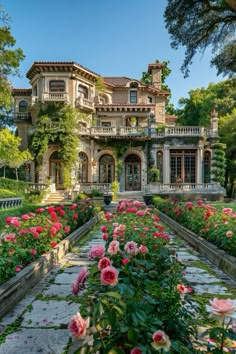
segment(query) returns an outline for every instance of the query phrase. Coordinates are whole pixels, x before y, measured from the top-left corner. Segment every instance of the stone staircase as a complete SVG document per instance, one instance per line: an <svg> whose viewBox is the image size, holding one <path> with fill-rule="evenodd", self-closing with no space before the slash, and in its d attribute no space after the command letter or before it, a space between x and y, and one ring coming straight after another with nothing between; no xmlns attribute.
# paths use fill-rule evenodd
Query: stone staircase
<svg viewBox="0 0 236 354"><path fill-rule="evenodd" d="M119 192L118 195L118 201L121 200L137 200L141 202L144 202L143 198L143 194L145 194L141 191L129 191L131 192L126 191L124 192Z"/></svg>
<svg viewBox="0 0 236 354"><path fill-rule="evenodd" d="M68 197L68 193L64 193L66 192L63 190L58 190L55 192L51 192L49 193L44 201L44 204L59 203L64 202L68 202L71 200Z"/></svg>

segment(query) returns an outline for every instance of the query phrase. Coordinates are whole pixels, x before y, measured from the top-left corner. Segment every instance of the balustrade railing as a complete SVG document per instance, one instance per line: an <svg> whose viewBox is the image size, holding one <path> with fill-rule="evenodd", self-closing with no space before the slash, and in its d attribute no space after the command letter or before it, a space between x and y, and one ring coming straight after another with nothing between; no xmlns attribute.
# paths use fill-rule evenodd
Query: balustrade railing
<svg viewBox="0 0 236 354"><path fill-rule="evenodd" d="M80 192L83 192L89 194L93 191L91 190L97 190L103 193L106 193L111 192L111 183L92 183L87 182L89 183L78 183L75 187L74 189Z"/></svg>
<svg viewBox="0 0 236 354"><path fill-rule="evenodd" d="M43 93L42 96L42 101L61 101L65 102L63 101L69 102L69 95L67 93L59 92L50 92L48 93Z"/></svg>
<svg viewBox="0 0 236 354"><path fill-rule="evenodd" d="M28 185L28 189L29 191L34 190L44 190L48 188L49 186L48 184L42 183L37 183L29 182Z"/></svg>
<svg viewBox="0 0 236 354"><path fill-rule="evenodd" d="M182 183L158 184L151 183L146 187L146 191L150 193L156 193L175 192L192 192L197 191L195 192L202 191L208 192L214 191L218 191L223 189L219 184L215 183L186 183L180 184Z"/></svg>
<svg viewBox="0 0 236 354"><path fill-rule="evenodd" d="M92 127L91 130L91 135L97 135L104 136L117 135L117 131L116 127Z"/></svg>
<svg viewBox="0 0 236 354"><path fill-rule="evenodd" d="M11 208L18 207L22 206L22 198L20 197L15 197L13 198L0 198L0 209L7 208Z"/></svg>
<svg viewBox="0 0 236 354"><path fill-rule="evenodd" d="M92 109L94 108L94 104L93 101L82 97L78 97L77 99L76 97L75 105L78 106L79 106Z"/></svg>
<svg viewBox="0 0 236 354"><path fill-rule="evenodd" d="M14 113L14 119L20 121L31 121L31 116L30 112L16 112L18 113Z"/></svg>

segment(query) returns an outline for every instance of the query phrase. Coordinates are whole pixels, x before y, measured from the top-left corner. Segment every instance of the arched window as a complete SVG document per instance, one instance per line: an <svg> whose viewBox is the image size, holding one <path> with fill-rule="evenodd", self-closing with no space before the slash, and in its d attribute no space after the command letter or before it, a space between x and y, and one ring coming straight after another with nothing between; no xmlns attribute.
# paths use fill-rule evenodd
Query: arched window
<svg viewBox="0 0 236 354"><path fill-rule="evenodd" d="M159 169L160 173L160 182L163 183L163 155L162 151L158 151L157 154L157 169Z"/></svg>
<svg viewBox="0 0 236 354"><path fill-rule="evenodd" d="M130 83L130 88L136 88L137 90L138 87L138 83L137 82L134 82Z"/></svg>
<svg viewBox="0 0 236 354"><path fill-rule="evenodd" d="M87 155L83 152L79 152L79 167L78 176L79 182L84 183L88 182L88 159Z"/></svg>
<svg viewBox="0 0 236 354"><path fill-rule="evenodd" d="M203 166L203 182L206 183L210 183L211 179L211 155L209 151L205 151L204 153Z"/></svg>
<svg viewBox="0 0 236 354"><path fill-rule="evenodd" d="M88 91L87 87L83 86L84 85L79 84L78 89L78 97L82 97L88 99Z"/></svg>
<svg viewBox="0 0 236 354"><path fill-rule="evenodd" d="M21 102L20 100L19 107L19 112L22 112L20 113L25 112L27 111L28 103L27 101L23 100Z"/></svg>
<svg viewBox="0 0 236 354"><path fill-rule="evenodd" d="M51 80L49 83L49 91L52 92L65 92L65 82L61 80Z"/></svg>
<svg viewBox="0 0 236 354"><path fill-rule="evenodd" d="M99 161L99 182L102 183L111 183L114 181L115 175L115 167L114 158L110 155L106 154L101 157Z"/></svg>

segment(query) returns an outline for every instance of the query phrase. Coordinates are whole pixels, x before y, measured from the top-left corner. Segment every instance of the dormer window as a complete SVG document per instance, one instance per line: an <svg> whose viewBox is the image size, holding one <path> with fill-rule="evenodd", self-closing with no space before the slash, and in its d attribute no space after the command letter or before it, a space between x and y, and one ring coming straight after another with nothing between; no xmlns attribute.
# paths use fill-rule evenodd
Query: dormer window
<svg viewBox="0 0 236 354"><path fill-rule="evenodd" d="M61 81L57 80L53 81L51 80L49 83L49 91L52 92L65 92L65 82L60 80Z"/></svg>
<svg viewBox="0 0 236 354"><path fill-rule="evenodd" d="M21 102L20 100L19 107L19 112L21 112L22 113L27 111L28 103L27 101L23 100Z"/></svg>
<svg viewBox="0 0 236 354"><path fill-rule="evenodd" d="M83 86L84 85L79 85L78 88L78 97L82 97L88 99L88 91L87 87Z"/></svg>
<svg viewBox="0 0 236 354"><path fill-rule="evenodd" d="M137 82L133 82L130 84L130 88L136 88L137 90L138 86L138 83Z"/></svg>

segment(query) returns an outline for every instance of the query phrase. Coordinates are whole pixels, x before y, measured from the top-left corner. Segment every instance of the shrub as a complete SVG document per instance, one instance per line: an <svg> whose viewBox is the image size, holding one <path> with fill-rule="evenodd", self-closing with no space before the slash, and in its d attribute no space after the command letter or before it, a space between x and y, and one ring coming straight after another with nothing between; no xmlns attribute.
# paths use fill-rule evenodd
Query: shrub
<svg viewBox="0 0 236 354"><path fill-rule="evenodd" d="M18 194L17 192L4 189L0 189L0 198L12 198L16 197L21 196L19 192Z"/></svg>
<svg viewBox="0 0 236 354"><path fill-rule="evenodd" d="M28 184L27 182L19 181L2 177L0 177L0 188L3 189L7 189L12 191L16 191L18 195L19 195L23 196L26 192L28 188Z"/></svg>

